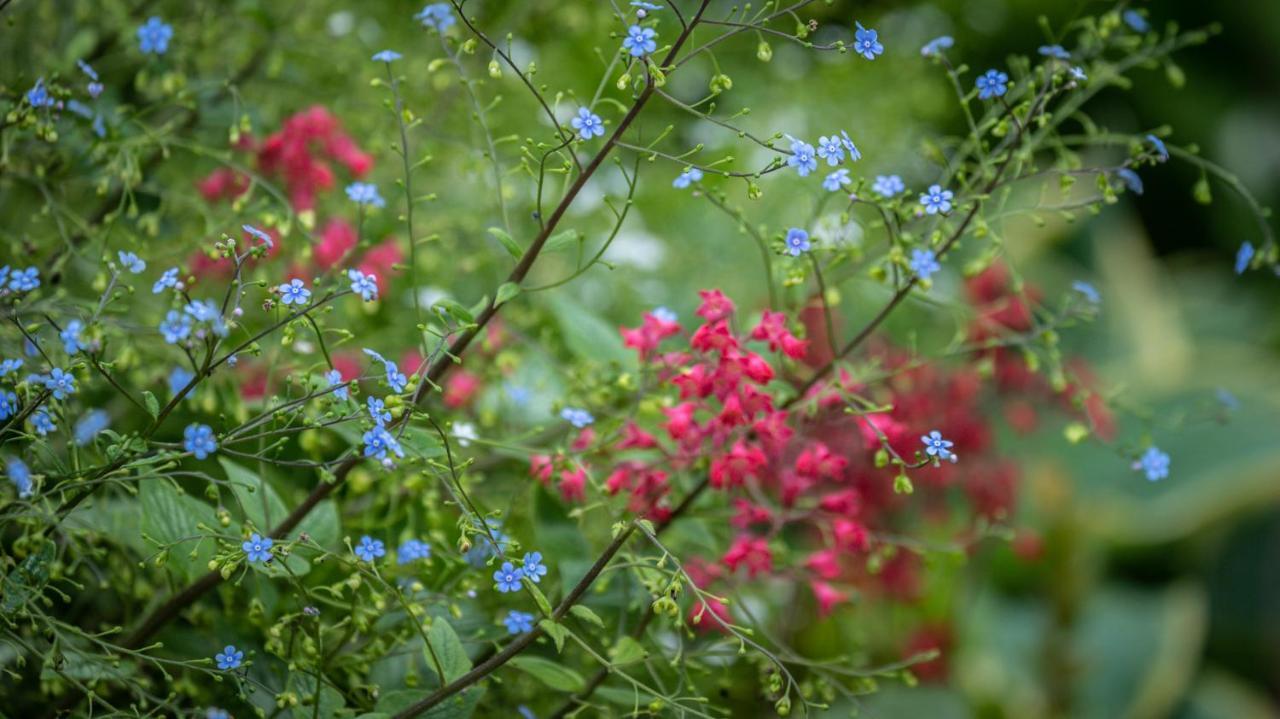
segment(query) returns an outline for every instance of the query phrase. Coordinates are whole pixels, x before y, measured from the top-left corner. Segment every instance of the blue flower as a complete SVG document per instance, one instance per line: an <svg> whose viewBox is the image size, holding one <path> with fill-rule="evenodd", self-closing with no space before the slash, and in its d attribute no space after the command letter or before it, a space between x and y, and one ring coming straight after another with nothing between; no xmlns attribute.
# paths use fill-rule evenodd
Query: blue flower
<svg viewBox="0 0 1280 719"><path fill-rule="evenodd" d="M38 269L34 267L30 267L23 270L14 270L9 277L9 289L16 292L25 292L34 290L40 286L40 282Z"/></svg>
<svg viewBox="0 0 1280 719"><path fill-rule="evenodd" d="M203 460L210 454L216 451L218 447L213 431L210 426L198 423L193 423L184 428L184 448L197 459Z"/></svg>
<svg viewBox="0 0 1280 719"><path fill-rule="evenodd" d="M800 254L810 251L811 245L808 232L800 228L790 228L787 232L785 239L786 252L792 256L797 258Z"/></svg>
<svg viewBox="0 0 1280 719"><path fill-rule="evenodd" d="M360 541L354 549L354 553L362 560L366 562L371 562L386 555L386 551L384 543L367 535L361 537Z"/></svg>
<svg viewBox="0 0 1280 719"><path fill-rule="evenodd" d="M678 322L678 316L675 312L664 306L660 306L653 309L650 313L655 318L668 323L673 323Z"/></svg>
<svg viewBox="0 0 1280 719"><path fill-rule="evenodd" d="M89 82L86 87L88 94L95 99L99 97L104 89L104 85L99 82ZM105 136L105 131L103 127L103 119L101 115L97 115L94 120L93 128L96 134L100 137Z"/></svg>
<svg viewBox="0 0 1280 719"><path fill-rule="evenodd" d="M122 266L134 274L138 274L144 271L146 267L146 263L138 257L134 252L118 251L118 258Z"/></svg>
<svg viewBox="0 0 1280 719"><path fill-rule="evenodd" d="M60 368L54 368L49 375L42 378L45 388L51 391L52 395L55 399L62 400L67 396L76 392L76 384L75 377Z"/></svg>
<svg viewBox="0 0 1280 719"><path fill-rule="evenodd" d="M1248 268L1255 254L1255 249L1251 242L1245 241L1241 245L1237 251L1234 268L1237 275L1243 274Z"/></svg>
<svg viewBox="0 0 1280 719"><path fill-rule="evenodd" d="M402 392L407 385L407 377L399 371L398 366L375 351L366 348L363 350L366 354L383 363L387 380L394 392Z"/></svg>
<svg viewBox="0 0 1280 719"><path fill-rule="evenodd" d="M81 351L84 347L82 333L84 328L84 324L80 319L75 319L68 322L59 334L59 337L63 343L64 352L68 355L73 355Z"/></svg>
<svg viewBox="0 0 1280 719"><path fill-rule="evenodd" d="M510 635L516 635L527 632L532 631L534 616L531 614L515 610L511 610L502 621Z"/></svg>
<svg viewBox="0 0 1280 719"><path fill-rule="evenodd" d="M50 95L44 84L44 78L39 78L31 89L27 92L26 97L28 102L33 108L44 107L51 107L57 104L56 100Z"/></svg>
<svg viewBox="0 0 1280 719"><path fill-rule="evenodd" d="M217 663L217 668L221 670L230 670L238 668L242 665L244 653L232 645L226 645L222 652L215 655L215 659Z"/></svg>
<svg viewBox="0 0 1280 719"><path fill-rule="evenodd" d="M539 583L541 578L547 574L548 568L542 562L542 557L541 552L528 552L524 557L522 563L523 576L527 577L535 583Z"/></svg>
<svg viewBox="0 0 1280 719"><path fill-rule="evenodd" d="M979 98L984 100L1005 95L1007 91L1007 85L1009 78L1007 74L1001 71L994 69L990 69L976 79L976 86L979 91Z"/></svg>
<svg viewBox="0 0 1280 719"><path fill-rule="evenodd" d="M110 417L106 411L96 409L89 412L77 422L73 430L73 438L76 446L84 446L90 443L103 431L110 425Z"/></svg>
<svg viewBox="0 0 1280 719"><path fill-rule="evenodd" d="M575 427L581 429L595 422L592 414L584 409L569 407L564 407L560 413L560 417L571 424Z"/></svg>
<svg viewBox="0 0 1280 719"><path fill-rule="evenodd" d="M1129 168L1119 168L1115 173L1123 182L1129 190L1141 196L1144 191L1144 186L1140 177L1136 172Z"/></svg>
<svg viewBox="0 0 1280 719"><path fill-rule="evenodd" d="M92 109L87 105L77 100L73 99L67 102L66 106L68 110L81 117L87 119L91 119L94 114Z"/></svg>
<svg viewBox="0 0 1280 719"><path fill-rule="evenodd" d="M6 473L18 492L20 498L25 498L30 497L33 492L33 486L31 478L31 473L27 465L20 459L11 457L6 459L5 464Z"/></svg>
<svg viewBox="0 0 1280 719"><path fill-rule="evenodd" d="M175 288L179 283L178 279L179 269L176 267L172 267L164 272L159 280L153 284L153 294L158 294L167 288Z"/></svg>
<svg viewBox="0 0 1280 719"><path fill-rule="evenodd" d="M224 709L216 707L208 707L205 714L205 719L232 719L231 715Z"/></svg>
<svg viewBox="0 0 1280 719"><path fill-rule="evenodd" d="M387 453L391 452L402 459L405 455L404 451L394 436L383 425L378 425L364 433L362 438L364 443L364 456L371 457L381 460L388 460Z"/></svg>
<svg viewBox="0 0 1280 719"><path fill-rule="evenodd" d="M457 23L451 7L448 3L441 2L429 4L413 17L418 20L426 27L442 32Z"/></svg>
<svg viewBox="0 0 1280 719"><path fill-rule="evenodd" d="M1122 15L1123 21L1134 31L1138 33L1147 33L1150 29L1150 24L1142 14L1135 10L1130 9L1125 11Z"/></svg>
<svg viewBox="0 0 1280 719"><path fill-rule="evenodd" d="M933 274L941 270L941 266L937 261L935 253L931 250L921 249L918 248L913 250L911 259L909 265L912 270L920 280L925 281L929 280Z"/></svg>
<svg viewBox="0 0 1280 719"><path fill-rule="evenodd" d="M899 175L878 175L873 184L872 189L878 194L887 199L895 196L905 191L905 184Z"/></svg>
<svg viewBox="0 0 1280 719"><path fill-rule="evenodd" d="M603 136L605 132L601 118L586 107L580 107L576 116L571 119L570 124L578 133L581 140L588 141L597 136Z"/></svg>
<svg viewBox="0 0 1280 719"><path fill-rule="evenodd" d="M681 173L672 183L673 188L682 189L687 188L696 182L700 182L704 176L702 171L697 168L689 168Z"/></svg>
<svg viewBox="0 0 1280 719"><path fill-rule="evenodd" d="M271 549L274 543L270 537L265 538L256 533L252 533L249 539L242 542L242 549L246 554L247 562L269 562L272 558Z"/></svg>
<svg viewBox="0 0 1280 719"><path fill-rule="evenodd" d="M41 436L44 436L56 429L56 427L46 410L42 408L35 411L30 418L31 423L35 432Z"/></svg>
<svg viewBox="0 0 1280 719"><path fill-rule="evenodd" d="M419 560L431 558L431 548L429 544L416 539L408 539L401 544L397 551L397 563L401 565L407 564Z"/></svg>
<svg viewBox="0 0 1280 719"><path fill-rule="evenodd" d="M929 214L944 214L948 212L952 209L952 200L955 194L949 190L944 190L940 185L934 184L928 188L927 192L920 196L920 203L925 206L925 211Z"/></svg>
<svg viewBox="0 0 1280 719"><path fill-rule="evenodd" d="M884 53L884 47L878 40L878 34L876 30L864 28L860 23L856 23L856 27L854 47L854 51L868 60L873 60L879 55Z"/></svg>
<svg viewBox="0 0 1280 719"><path fill-rule="evenodd" d="M188 338L191 333L191 319L185 314L180 313L171 309L166 315L165 319L158 327L167 344L175 344Z"/></svg>
<svg viewBox="0 0 1280 719"><path fill-rule="evenodd" d="M242 231L259 240L268 248L273 247L273 241L270 235L266 232L248 224L242 224Z"/></svg>
<svg viewBox="0 0 1280 719"><path fill-rule="evenodd" d="M826 160L829 166L834 166L840 164L844 158L844 149L839 137L834 135L830 137L823 136L819 138L817 153L818 156Z"/></svg>
<svg viewBox="0 0 1280 719"><path fill-rule="evenodd" d="M219 336L226 336L227 328L218 305L211 300L190 302L183 311L197 322L207 324L213 332Z"/></svg>
<svg viewBox="0 0 1280 719"><path fill-rule="evenodd" d="M656 31L651 28L645 28L638 25L631 25L627 31L627 35L622 44L623 49L627 50L631 56L640 58L656 50Z"/></svg>
<svg viewBox="0 0 1280 719"><path fill-rule="evenodd" d="M954 46L954 39L950 36L943 35L933 39L921 47L921 55L926 57L940 55L942 50L949 49Z"/></svg>
<svg viewBox="0 0 1280 719"><path fill-rule="evenodd" d="M306 289L305 285L303 281L295 278L288 283L280 285L277 289L282 295L281 302L286 305L305 305L309 302L311 295L310 290Z"/></svg>
<svg viewBox="0 0 1280 719"><path fill-rule="evenodd" d="M1087 74L1081 66L1074 66L1069 69L1070 76L1077 82L1085 82L1088 78Z"/></svg>
<svg viewBox="0 0 1280 719"><path fill-rule="evenodd" d="M14 392L7 390L0 390L0 420L6 420L17 413L19 406L18 397Z"/></svg>
<svg viewBox="0 0 1280 719"><path fill-rule="evenodd" d="M1168 477L1170 465L1170 458L1168 454L1153 446L1148 448L1142 456L1131 465L1133 470L1143 472L1149 481L1157 481Z"/></svg>
<svg viewBox="0 0 1280 719"><path fill-rule="evenodd" d="M827 175L823 181L823 188L831 192L839 191L842 187L852 184L849 174L849 169L841 168Z"/></svg>
<svg viewBox="0 0 1280 719"><path fill-rule="evenodd" d="M333 396L339 400L346 401L349 397L349 387L345 385L341 372L337 369L332 369L324 375L329 387L337 387L332 392Z"/></svg>
<svg viewBox="0 0 1280 719"><path fill-rule="evenodd" d="M346 193L350 199L358 204L371 206L380 208L385 207L385 201L380 195L377 187L373 183L357 182L349 184L346 188Z"/></svg>
<svg viewBox="0 0 1280 719"><path fill-rule="evenodd" d="M144 53L150 53L158 55L162 55L166 53L173 35L173 30L171 26L165 23L158 16L153 16L138 28L136 33L140 50Z"/></svg>
<svg viewBox="0 0 1280 719"><path fill-rule="evenodd" d="M476 568L482 567L490 557L497 553L496 543L505 553L510 543L510 538L501 529L501 521L494 519L488 519L485 523L488 532L481 532L475 535L475 542L472 547L465 552L463 556L466 562ZM490 534L494 537L491 541Z"/></svg>
<svg viewBox="0 0 1280 719"><path fill-rule="evenodd" d="M1215 392L1215 397L1224 410L1231 412L1238 410L1241 405L1240 400L1232 393L1224 388L1218 388Z"/></svg>
<svg viewBox="0 0 1280 719"><path fill-rule="evenodd" d="M663 6L641 0L633 0L630 3L631 6L643 10L654 11L663 9Z"/></svg>
<svg viewBox="0 0 1280 719"><path fill-rule="evenodd" d="M936 458L938 460L947 460L955 464L958 460L958 456L950 450L954 443L943 438L939 431L935 430L926 435L921 436L921 440L925 447L925 452L928 456Z"/></svg>
<svg viewBox="0 0 1280 719"><path fill-rule="evenodd" d="M1169 154L1165 143L1159 138L1152 134L1148 134L1145 139L1154 147L1159 162L1166 162L1169 158Z"/></svg>
<svg viewBox="0 0 1280 719"><path fill-rule="evenodd" d="M392 419L391 413L385 410L385 401L371 396L367 398L367 409L376 425L383 426Z"/></svg>
<svg viewBox="0 0 1280 719"><path fill-rule="evenodd" d="M378 296L378 288L376 277L372 274L366 274L360 270L356 269L351 269L346 273L351 282L350 288L352 292L358 295L366 302L376 300Z"/></svg>
<svg viewBox="0 0 1280 719"><path fill-rule="evenodd" d="M24 360L20 358L14 359L6 359L0 362L0 378L5 377L11 373L16 371L22 367L24 363Z"/></svg>
<svg viewBox="0 0 1280 719"><path fill-rule="evenodd" d="M803 141L791 137L791 154L787 161L788 166L796 168L797 172L801 177L805 177L817 168L816 154L813 146Z"/></svg>
<svg viewBox="0 0 1280 719"><path fill-rule="evenodd" d="M100 78L97 72L87 63L81 59L79 59L75 62L78 68L93 81L98 81Z"/></svg>
<svg viewBox="0 0 1280 719"><path fill-rule="evenodd" d="M521 586L521 579L523 576L523 570L515 568L511 562L504 562L499 569L493 573L493 578L495 582L495 588L501 593L513 592L519 590Z"/></svg>
<svg viewBox="0 0 1280 719"><path fill-rule="evenodd" d="M1038 51L1040 55L1066 61L1071 59L1070 53L1061 45L1055 44L1053 45L1046 45L1039 47Z"/></svg>
<svg viewBox="0 0 1280 719"><path fill-rule="evenodd" d="M374 54L371 59L374 61L389 63L402 58L401 54L392 50L386 49Z"/></svg>
<svg viewBox="0 0 1280 719"><path fill-rule="evenodd" d="M1097 305L1101 303L1101 296L1097 289L1087 282L1077 280L1072 283L1071 288L1075 291L1083 296L1090 304Z"/></svg>
<svg viewBox="0 0 1280 719"><path fill-rule="evenodd" d="M849 154L851 162L855 162L860 160L862 156L860 152L849 136L847 131L842 130L840 134L840 139L841 143Z"/></svg>
<svg viewBox="0 0 1280 719"><path fill-rule="evenodd" d="M171 395L176 395L186 387L194 377L194 373L178 365L171 371L167 378L167 386Z"/></svg>

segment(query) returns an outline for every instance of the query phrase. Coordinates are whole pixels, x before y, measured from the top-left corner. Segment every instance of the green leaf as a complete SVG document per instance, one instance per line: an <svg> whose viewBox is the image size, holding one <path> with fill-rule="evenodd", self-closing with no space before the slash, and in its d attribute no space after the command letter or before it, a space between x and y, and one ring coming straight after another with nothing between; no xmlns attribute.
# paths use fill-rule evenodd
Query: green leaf
<svg viewBox="0 0 1280 719"><path fill-rule="evenodd" d="M530 584L525 585L530 591L538 607L544 615L551 615L553 610L548 600L540 589L536 585Z"/></svg>
<svg viewBox="0 0 1280 719"><path fill-rule="evenodd" d="M604 362L615 361L629 367L635 364L635 354L624 346L620 335L616 328L588 310L580 303L557 297L550 301L551 308L559 325L565 344L578 357L589 362Z"/></svg>
<svg viewBox="0 0 1280 719"><path fill-rule="evenodd" d="M469 324L474 322L474 314L459 303L450 299L440 299L433 305L433 309L444 312L461 322Z"/></svg>
<svg viewBox="0 0 1280 719"><path fill-rule="evenodd" d="M312 701L316 701L320 707L317 714L315 706L309 702L300 703L289 712L294 719L311 719L315 716L326 717L333 717L340 716L345 705L344 699L341 693L329 686L321 684L319 688L318 697L316 695L317 684L314 676L300 672L290 673L287 683L288 690L293 692L300 697L316 697Z"/></svg>
<svg viewBox="0 0 1280 719"><path fill-rule="evenodd" d="M648 657L648 652L638 641L631 637L624 636L610 649L609 653L613 664L618 665L624 665L644 660Z"/></svg>
<svg viewBox="0 0 1280 719"><path fill-rule="evenodd" d="M434 672L437 659L445 675L441 678L441 685L446 684L467 673L473 666L460 640L449 623L441 617L436 617L427 633L429 648L424 650L428 665Z"/></svg>
<svg viewBox="0 0 1280 719"><path fill-rule="evenodd" d="M282 521L289 513L287 506L274 489L263 477L221 456L219 461L232 484L233 491L244 513L244 520L261 533L265 534ZM299 524L295 530L297 534L306 533L319 545L329 548L335 548L341 540L342 533L337 506L330 500L326 500L315 507Z"/></svg>
<svg viewBox="0 0 1280 719"><path fill-rule="evenodd" d="M471 716L484 693L484 687L471 687L449 698L425 713L418 715L419 719L466 719ZM430 695L432 690L410 689L389 691L381 695L376 705L376 713L368 715L369 719L376 717L387 717L406 709Z"/></svg>
<svg viewBox="0 0 1280 719"><path fill-rule="evenodd" d="M139 482L142 532L161 544L172 546L165 561L181 578L189 579L204 571L214 552L213 542L192 539L202 533L196 526L201 523L211 527L218 525L214 508L180 491L166 479L152 477ZM195 557L190 556L194 549Z"/></svg>
<svg viewBox="0 0 1280 719"><path fill-rule="evenodd" d="M562 651L564 642L568 635L568 632L566 628L548 619L544 619L539 622L539 626L553 639L558 652Z"/></svg>
<svg viewBox="0 0 1280 719"><path fill-rule="evenodd" d="M505 230L495 227L490 227L487 231L500 242L512 257L518 259L523 255L523 249Z"/></svg>
<svg viewBox="0 0 1280 719"><path fill-rule="evenodd" d="M496 304L500 306L515 298L521 293L522 289L518 284L510 282L506 282L499 287L496 294Z"/></svg>
<svg viewBox="0 0 1280 719"><path fill-rule="evenodd" d="M510 661L511 665L531 675L552 689L565 692L577 692L585 687L585 679L576 671L557 663L540 657L528 656L517 656Z"/></svg>
<svg viewBox="0 0 1280 719"><path fill-rule="evenodd" d="M552 236L544 244L542 252L546 253L563 251L572 248L584 238L577 230L569 229Z"/></svg>
<svg viewBox="0 0 1280 719"><path fill-rule="evenodd" d="M556 568L560 579L562 591L566 596L591 567L593 555L577 524L567 514L562 504L548 494L544 489L535 485L533 492L534 528L538 546L546 556L557 557Z"/></svg>
<svg viewBox="0 0 1280 719"><path fill-rule="evenodd" d="M576 604L570 607L570 612L575 616L583 620L602 628L604 627L604 622L596 613L586 606L580 604Z"/></svg>
<svg viewBox="0 0 1280 719"><path fill-rule="evenodd" d="M4 597L0 601L0 613L11 614L39 595L49 580L49 565L55 558L55 545L49 541L44 541L36 552L32 553L5 576L2 584Z"/></svg>
<svg viewBox="0 0 1280 719"><path fill-rule="evenodd" d="M158 415L160 407L158 401L152 392L144 390L142 394L146 408L152 418L156 418Z"/></svg>

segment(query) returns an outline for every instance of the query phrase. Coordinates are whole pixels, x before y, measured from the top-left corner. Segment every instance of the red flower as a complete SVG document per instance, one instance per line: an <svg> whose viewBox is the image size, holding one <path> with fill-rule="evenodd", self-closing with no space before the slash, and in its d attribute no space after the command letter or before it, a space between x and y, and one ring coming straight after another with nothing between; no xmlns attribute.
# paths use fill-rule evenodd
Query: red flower
<svg viewBox="0 0 1280 719"><path fill-rule="evenodd" d="M739 439L734 445L728 454L716 457L712 462L710 472L710 484L713 488L724 489L743 485L747 477L757 477L759 473L767 464L767 459L759 447L749 446Z"/></svg>

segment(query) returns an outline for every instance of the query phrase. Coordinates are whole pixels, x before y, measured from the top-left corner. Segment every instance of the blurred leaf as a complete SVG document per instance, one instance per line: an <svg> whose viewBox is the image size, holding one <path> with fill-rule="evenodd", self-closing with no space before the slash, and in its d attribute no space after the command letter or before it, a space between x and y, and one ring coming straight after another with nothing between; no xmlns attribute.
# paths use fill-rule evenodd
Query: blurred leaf
<svg viewBox="0 0 1280 719"><path fill-rule="evenodd" d="M545 556L555 558L563 594L567 594L588 571L593 561L591 551L576 522L569 518L559 501L539 486L533 488L534 496L534 528L539 550Z"/></svg>
<svg viewBox="0 0 1280 719"><path fill-rule="evenodd" d="M49 566L54 560L56 548L52 541L42 541L38 550L27 557L5 576L3 582L3 598L0 602L0 613L11 614L39 595L49 580Z"/></svg>
<svg viewBox="0 0 1280 719"><path fill-rule="evenodd" d="M530 656L518 656L510 661L511 665L531 675L552 689L565 692L576 692L585 687L585 679L577 672L565 666L540 657Z"/></svg>
<svg viewBox="0 0 1280 719"><path fill-rule="evenodd" d="M549 303L567 347L582 360L595 363L615 361L629 367L636 363L635 354L624 346L616 327L610 325L580 304L556 295Z"/></svg>

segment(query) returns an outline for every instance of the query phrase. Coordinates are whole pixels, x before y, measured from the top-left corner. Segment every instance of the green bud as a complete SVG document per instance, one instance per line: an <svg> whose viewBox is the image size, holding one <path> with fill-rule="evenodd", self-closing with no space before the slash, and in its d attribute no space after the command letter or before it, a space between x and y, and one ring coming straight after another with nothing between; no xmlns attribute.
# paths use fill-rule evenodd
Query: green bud
<svg viewBox="0 0 1280 719"><path fill-rule="evenodd" d="M770 62L772 58L773 54L771 46L768 42L762 40L758 43L756 57L763 62Z"/></svg>

